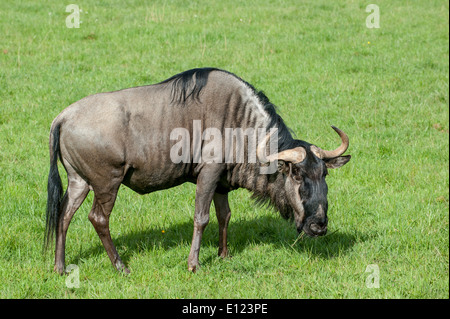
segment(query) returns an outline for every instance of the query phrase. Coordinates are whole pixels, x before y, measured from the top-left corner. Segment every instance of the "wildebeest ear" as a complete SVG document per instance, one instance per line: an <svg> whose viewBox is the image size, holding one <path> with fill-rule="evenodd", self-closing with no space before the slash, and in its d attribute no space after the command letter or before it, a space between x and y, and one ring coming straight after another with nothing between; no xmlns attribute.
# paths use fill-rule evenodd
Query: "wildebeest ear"
<svg viewBox="0 0 450 319"><path fill-rule="evenodd" d="M277 169L280 173L288 174L290 170L290 163L286 162L282 160L278 160Z"/></svg>
<svg viewBox="0 0 450 319"><path fill-rule="evenodd" d="M335 169L333 168L338 168L344 165L351 160L351 155L347 155L345 156L340 156L332 159L328 159L324 160L327 167L328 168Z"/></svg>

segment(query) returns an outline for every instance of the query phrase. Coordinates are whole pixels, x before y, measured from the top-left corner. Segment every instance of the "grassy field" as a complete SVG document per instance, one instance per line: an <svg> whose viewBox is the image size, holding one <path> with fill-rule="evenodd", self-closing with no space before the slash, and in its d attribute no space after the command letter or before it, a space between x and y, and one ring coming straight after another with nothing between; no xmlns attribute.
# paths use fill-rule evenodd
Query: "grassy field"
<svg viewBox="0 0 450 319"><path fill-rule="evenodd" d="M0 298L449 298L449 6L447 1L377 1L380 11L380 28L366 28L367 1L188 1L74 1L82 10L80 28L67 28L65 5L46 1L2 1L0 8ZM48 168L48 135L51 122L66 106L90 94L158 82L187 68L213 66L234 72L266 93L297 137L328 149L335 148L340 141L329 125L335 125L349 134L352 161L341 169L332 171L327 179L329 187L329 234L321 239L298 238L294 227L269 209L255 207L247 191L239 190L230 194L232 214L229 231L230 259L222 260L217 257L218 227L214 212L203 237L199 270L195 275L187 272L187 260L192 235L195 186L189 184L141 197L125 187L121 188L111 219L111 233L120 255L133 273L127 277L115 272L97 235L87 217L93 200L91 193L72 221L67 237L66 264L78 265L80 288L68 288L65 277L53 273L53 253L42 254ZM379 288L370 288L372 271L366 272L367 266L379 268Z"/></svg>

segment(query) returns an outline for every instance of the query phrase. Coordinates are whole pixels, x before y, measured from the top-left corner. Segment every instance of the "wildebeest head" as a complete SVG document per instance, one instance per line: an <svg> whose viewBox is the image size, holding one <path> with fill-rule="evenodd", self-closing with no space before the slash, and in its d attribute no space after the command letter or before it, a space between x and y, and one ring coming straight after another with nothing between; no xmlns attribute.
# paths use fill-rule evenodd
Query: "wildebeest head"
<svg viewBox="0 0 450 319"><path fill-rule="evenodd" d="M328 188L325 179L328 173L328 169L338 168L344 165L350 160L351 156L340 156L347 150L349 143L347 135L343 131L333 126L332 127L341 137L342 143L338 148L332 151L323 150L316 146L296 139L297 146L266 157L262 162L267 162L278 161L278 172L283 174L284 190L292 213L282 214L282 217L294 220L298 232L304 231L308 235L312 237L322 236L326 234L328 221L327 214L328 205L327 196ZM265 145L269 137L268 135L258 150L258 156L260 159L264 158L262 155L265 150Z"/></svg>

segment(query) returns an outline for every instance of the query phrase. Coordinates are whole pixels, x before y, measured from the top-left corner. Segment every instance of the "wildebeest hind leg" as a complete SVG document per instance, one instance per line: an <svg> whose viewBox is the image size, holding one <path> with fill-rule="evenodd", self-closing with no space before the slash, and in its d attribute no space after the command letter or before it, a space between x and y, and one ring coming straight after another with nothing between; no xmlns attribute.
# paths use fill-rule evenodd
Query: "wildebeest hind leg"
<svg viewBox="0 0 450 319"><path fill-rule="evenodd" d="M56 234L55 257L55 263L54 270L60 274L64 273L65 265L65 248L66 236L69 225L74 214L83 202L89 191L89 186L72 168L67 162L65 166L68 173L68 186L62 202L61 214L59 216L58 224Z"/></svg>
<svg viewBox="0 0 450 319"><path fill-rule="evenodd" d="M116 269L125 273L130 273L130 271L126 268L119 255L112 241L109 226L109 218L113 208L119 186L118 186L106 192L102 192L94 188L94 198L92 210L89 214L89 219L93 225L112 263L116 268Z"/></svg>

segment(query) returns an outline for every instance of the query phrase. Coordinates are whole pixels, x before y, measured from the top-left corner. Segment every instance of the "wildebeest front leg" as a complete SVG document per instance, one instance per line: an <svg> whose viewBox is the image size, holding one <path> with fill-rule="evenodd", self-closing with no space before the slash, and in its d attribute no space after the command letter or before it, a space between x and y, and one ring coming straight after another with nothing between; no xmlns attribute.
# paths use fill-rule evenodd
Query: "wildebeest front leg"
<svg viewBox="0 0 450 319"><path fill-rule="evenodd" d="M209 222L209 211L214 191L206 192L199 192L199 188L197 185L196 197L195 201L194 226L193 236L192 241L191 248L188 260L188 270L194 272L195 272L199 264L199 253L202 235L204 230Z"/></svg>
<svg viewBox="0 0 450 319"><path fill-rule="evenodd" d="M209 213L211 204L215 191L221 170L217 166L203 167L203 169L198 177L197 182L194 219L194 228L191 248L188 260L188 270L194 272L195 272L199 264L199 253L202 235L209 221Z"/></svg>
<svg viewBox="0 0 450 319"><path fill-rule="evenodd" d="M229 256L227 245L227 233L228 225L231 215L231 211L229 205L228 198L228 194L223 194L215 193L213 198L215 206L216 212L217 217L219 225L219 245L218 256L223 258Z"/></svg>

